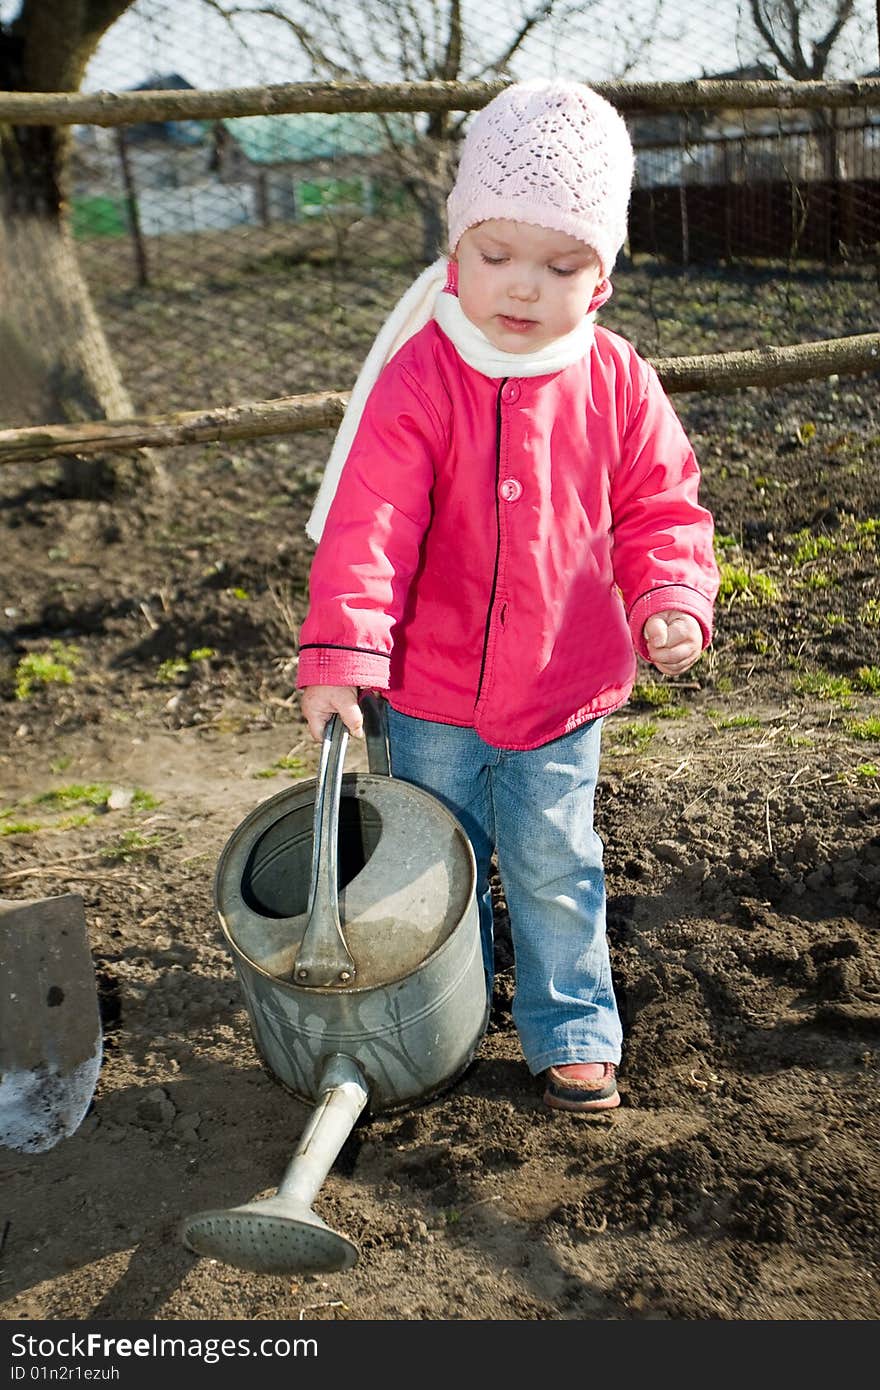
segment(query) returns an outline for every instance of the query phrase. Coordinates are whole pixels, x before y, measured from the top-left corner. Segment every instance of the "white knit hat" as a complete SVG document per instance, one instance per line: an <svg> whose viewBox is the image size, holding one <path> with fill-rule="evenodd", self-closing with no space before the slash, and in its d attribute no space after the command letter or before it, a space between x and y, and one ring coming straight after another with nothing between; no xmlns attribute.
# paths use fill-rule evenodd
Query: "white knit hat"
<svg viewBox="0 0 880 1390"><path fill-rule="evenodd" d="M590 245L598 256L603 277L609 275L626 235L627 213L634 166L633 151L625 123L612 105L584 84L559 79L522 82L508 87L479 112L465 139L455 184L447 201L449 244L453 252L466 229L488 219L511 219L559 231Z"/></svg>

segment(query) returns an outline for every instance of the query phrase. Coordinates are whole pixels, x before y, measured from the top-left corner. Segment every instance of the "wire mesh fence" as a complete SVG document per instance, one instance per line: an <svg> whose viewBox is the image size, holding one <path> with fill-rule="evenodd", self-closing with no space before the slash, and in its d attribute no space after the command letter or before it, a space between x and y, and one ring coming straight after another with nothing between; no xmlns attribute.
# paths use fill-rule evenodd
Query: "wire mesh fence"
<svg viewBox="0 0 880 1390"><path fill-rule="evenodd" d="M365 347L394 297L444 245L444 206L468 112L320 112L73 127L66 198L78 257L110 346L125 357L127 387L138 412L347 387ZM556 73L586 80L877 76L877 21L873 0L834 0L796 5L802 36L785 30L781 6L723 0L710 11L690 0L675 3L539 0L489 5L446 0L291 0L269 5L251 0L134 0L105 32L84 73L82 91L185 90L333 79L515 78ZM627 112L638 160L628 243L615 276L618 294L608 312L645 352L656 354L744 347L875 329L880 219L880 107L745 110ZM686 281L725 310L704 315L685 344L663 289ZM794 290L808 276L827 298L827 312L803 306ZM27 9L17 0L0 0L0 21L12 29ZM853 287L843 305L833 297L840 283ZM756 292L765 306L759 325L753 314ZM815 71L798 71L811 53ZM816 46L828 42L820 68Z"/></svg>

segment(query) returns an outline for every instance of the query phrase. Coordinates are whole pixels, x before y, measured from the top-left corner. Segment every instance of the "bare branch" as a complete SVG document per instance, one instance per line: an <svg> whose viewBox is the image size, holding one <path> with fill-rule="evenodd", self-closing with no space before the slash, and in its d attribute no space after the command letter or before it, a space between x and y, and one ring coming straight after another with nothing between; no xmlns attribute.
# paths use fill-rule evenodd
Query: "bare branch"
<svg viewBox="0 0 880 1390"><path fill-rule="evenodd" d="M349 398L348 392L326 392L208 409L113 421L105 420L64 425L49 425L0 431L0 465L34 462L73 454L84 456L131 450L136 447L182 445L232 439L250 439L337 427ZM831 374L848 375L880 371L880 332L786 347L767 346L747 351L652 360L663 386L671 394L702 390L725 392L756 385L768 386L826 377Z"/></svg>
<svg viewBox="0 0 880 1390"><path fill-rule="evenodd" d="M271 85L234 89L79 93L59 92L0 92L0 120L20 125L62 125L85 124L110 127L146 121L198 119L301 112L387 112L470 111L479 109L508 85L506 80L491 81L374 83L365 81ZM775 109L790 110L841 109L853 106L880 107L880 78L865 78L840 81L777 81L597 82L590 85L623 112L659 110Z"/></svg>
<svg viewBox="0 0 880 1390"><path fill-rule="evenodd" d="M812 60L808 59L804 50L802 35L803 23L808 7L804 0L777 0L776 5L763 0L749 0L749 8L755 28L784 71L795 79L820 79L825 72L831 51L854 11L855 0L837 0L833 10L833 19L825 35L811 44Z"/></svg>

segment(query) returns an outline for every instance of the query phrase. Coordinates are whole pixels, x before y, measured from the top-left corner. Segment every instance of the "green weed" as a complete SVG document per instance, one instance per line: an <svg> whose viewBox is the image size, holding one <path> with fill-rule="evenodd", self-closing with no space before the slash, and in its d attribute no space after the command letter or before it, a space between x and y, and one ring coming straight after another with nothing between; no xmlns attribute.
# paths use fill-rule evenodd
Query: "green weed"
<svg viewBox="0 0 880 1390"><path fill-rule="evenodd" d="M98 807L105 804L112 788L107 784L70 784L70 785L43 793L34 798L35 803L61 809L85 804Z"/></svg>
<svg viewBox="0 0 880 1390"><path fill-rule="evenodd" d="M654 737L658 731L656 725L635 721L618 732L615 739L615 747L622 751L633 752L641 752Z"/></svg>
<svg viewBox="0 0 880 1390"><path fill-rule="evenodd" d="M52 641L49 653L29 653L20 660L15 670L15 697L19 700L28 700L36 688L42 688L53 684L70 685L74 678L72 668L78 663L80 656L77 647L66 646L59 641Z"/></svg>
<svg viewBox="0 0 880 1390"><path fill-rule="evenodd" d="M57 810L68 809L79 806L91 806L97 808L105 806L112 790L111 786L105 782L96 784L71 784L42 793L33 798L33 803ZM139 812L152 810L162 803L150 793L140 789L134 789L129 809Z"/></svg>
<svg viewBox="0 0 880 1390"><path fill-rule="evenodd" d="M162 662L157 669L156 680L162 683L171 683L188 674L192 665L200 661L209 660L217 655L216 649L209 647L202 647L191 650L188 657L170 658Z"/></svg>
<svg viewBox="0 0 880 1390"><path fill-rule="evenodd" d="M11 822L0 827L0 835L5 836L33 833L43 830L45 828L41 823L21 821L19 822Z"/></svg>
<svg viewBox="0 0 880 1390"><path fill-rule="evenodd" d="M718 723L718 728L722 729L739 728L760 727L760 720L758 717L745 714L724 717Z"/></svg>
<svg viewBox="0 0 880 1390"><path fill-rule="evenodd" d="M836 582L825 570L815 570L799 581L800 587L813 590L820 591L827 589Z"/></svg>
<svg viewBox="0 0 880 1390"><path fill-rule="evenodd" d="M847 721L847 731L854 737L863 740L876 741L880 740L880 717L870 716L860 721Z"/></svg>
<svg viewBox="0 0 880 1390"><path fill-rule="evenodd" d="M733 602L739 600L763 606L777 599L779 595L778 587L770 577L758 571L750 571L744 567L723 563L720 567L720 584L718 596L719 602Z"/></svg>
<svg viewBox="0 0 880 1390"><path fill-rule="evenodd" d="M189 670L189 662L181 657L174 659L167 659L160 663L156 675L157 682L170 683L175 681Z"/></svg>
<svg viewBox="0 0 880 1390"><path fill-rule="evenodd" d="M672 692L669 686L655 680L647 680L635 684L632 691L631 700L633 704L646 706L655 709L670 705L673 700Z"/></svg>
<svg viewBox="0 0 880 1390"><path fill-rule="evenodd" d="M859 619L866 624L872 626L876 626L880 625L880 599L872 598L867 601L860 609L858 615Z"/></svg>
<svg viewBox="0 0 880 1390"><path fill-rule="evenodd" d="M858 765L855 770L856 775L859 779L866 780L872 780L880 777L880 766L872 762L866 762Z"/></svg>
<svg viewBox="0 0 880 1390"><path fill-rule="evenodd" d="M860 688L872 694L880 694L880 667L874 666L863 666L858 669L856 676L857 681Z"/></svg>
<svg viewBox="0 0 880 1390"><path fill-rule="evenodd" d="M848 541L841 538L822 535L813 535L809 530L800 530L794 537L797 544L793 557L793 563L799 566L812 562L820 557L853 552L856 548L856 541Z"/></svg>
<svg viewBox="0 0 880 1390"><path fill-rule="evenodd" d="M724 554L738 547L738 541L733 535L725 533L721 533L715 532L713 539L713 545L717 559L722 558Z"/></svg>
<svg viewBox="0 0 880 1390"><path fill-rule="evenodd" d="M127 862L140 855L147 854L159 848L162 842L160 835L145 836L139 831L132 829L124 832L117 843L102 850L102 857L112 860Z"/></svg>
<svg viewBox="0 0 880 1390"><path fill-rule="evenodd" d="M300 774L304 769L305 765L302 759L296 757L286 756L279 759L270 767L257 771L252 775L256 778L268 779L276 777L280 771Z"/></svg>
<svg viewBox="0 0 880 1390"><path fill-rule="evenodd" d="M827 672L815 671L794 678L793 685L796 692L807 695L812 695L822 700L836 701L845 705L849 703L854 691L849 679L843 676L834 676Z"/></svg>

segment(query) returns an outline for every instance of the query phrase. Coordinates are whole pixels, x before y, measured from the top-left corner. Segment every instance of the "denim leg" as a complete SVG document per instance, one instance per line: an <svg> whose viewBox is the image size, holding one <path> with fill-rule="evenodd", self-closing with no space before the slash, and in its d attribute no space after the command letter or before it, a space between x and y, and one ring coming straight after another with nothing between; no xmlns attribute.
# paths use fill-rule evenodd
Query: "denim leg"
<svg viewBox="0 0 880 1390"><path fill-rule="evenodd" d="M500 873L509 909L516 966L516 991L512 1013L527 1064L534 1075L552 1065L580 1062L619 1062L622 1031L612 984L605 924L605 892L602 842L593 827L594 794L598 773L601 721L596 721L537 749L504 753L492 773Z"/></svg>
<svg viewBox="0 0 880 1390"><path fill-rule="evenodd" d="M494 977L493 914L489 881L490 860L494 849L495 825L487 760L497 752L482 741L474 730L415 718L400 713L388 706L388 726L392 775L420 787L436 796L459 820L473 847L477 866L476 894L479 907L483 958L490 995Z"/></svg>

